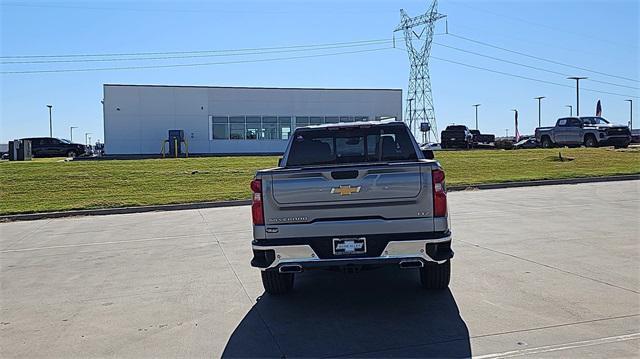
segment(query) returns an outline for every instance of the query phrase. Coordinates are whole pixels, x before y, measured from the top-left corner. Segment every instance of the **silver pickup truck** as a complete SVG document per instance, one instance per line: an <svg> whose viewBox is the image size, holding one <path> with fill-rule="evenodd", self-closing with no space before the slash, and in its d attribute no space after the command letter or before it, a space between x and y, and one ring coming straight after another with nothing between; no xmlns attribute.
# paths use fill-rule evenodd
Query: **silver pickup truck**
<svg viewBox="0 0 640 359"><path fill-rule="evenodd" d="M261 269L262 281L266 292L273 294L285 293L293 288L295 274L311 269L328 268L352 271L384 265L392 265L409 269L419 269L422 286L431 289L447 289L450 279L450 260L453 256L449 226L444 172L437 161L426 159L406 125L396 121L377 121L321 125L296 129L277 168L258 171L252 183L253 255L251 265Z"/></svg>
<svg viewBox="0 0 640 359"><path fill-rule="evenodd" d="M550 148L556 146L578 146L593 147L604 146L627 147L631 141L631 132L627 126L610 124L607 120L601 117L589 116L583 117L568 117L558 119L554 127L540 127L535 129L535 138L541 144L543 148Z"/></svg>

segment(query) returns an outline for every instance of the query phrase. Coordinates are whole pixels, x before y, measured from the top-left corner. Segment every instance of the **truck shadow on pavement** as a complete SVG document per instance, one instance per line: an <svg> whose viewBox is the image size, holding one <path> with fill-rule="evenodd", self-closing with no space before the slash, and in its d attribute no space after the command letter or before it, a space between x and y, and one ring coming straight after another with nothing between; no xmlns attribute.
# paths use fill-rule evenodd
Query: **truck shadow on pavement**
<svg viewBox="0 0 640 359"><path fill-rule="evenodd" d="M222 356L227 358L242 357L403 357L471 357L471 352L468 329L461 317L453 295L449 290L439 291L427 291L420 287L417 270L403 270L395 268L384 268L352 274L321 271L307 272L297 275L294 292L283 296L272 296L263 294L234 331L227 343Z"/></svg>

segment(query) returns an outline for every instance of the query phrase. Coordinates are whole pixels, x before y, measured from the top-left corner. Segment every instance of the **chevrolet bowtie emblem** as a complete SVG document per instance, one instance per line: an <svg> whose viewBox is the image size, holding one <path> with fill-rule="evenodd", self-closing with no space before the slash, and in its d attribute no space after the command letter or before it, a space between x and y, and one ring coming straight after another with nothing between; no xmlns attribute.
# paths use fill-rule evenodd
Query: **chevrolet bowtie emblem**
<svg viewBox="0 0 640 359"><path fill-rule="evenodd" d="M334 188L331 189L331 193L334 194L340 194L341 196L345 196L360 192L361 187L359 186L353 187L349 185L341 185L341 186Z"/></svg>

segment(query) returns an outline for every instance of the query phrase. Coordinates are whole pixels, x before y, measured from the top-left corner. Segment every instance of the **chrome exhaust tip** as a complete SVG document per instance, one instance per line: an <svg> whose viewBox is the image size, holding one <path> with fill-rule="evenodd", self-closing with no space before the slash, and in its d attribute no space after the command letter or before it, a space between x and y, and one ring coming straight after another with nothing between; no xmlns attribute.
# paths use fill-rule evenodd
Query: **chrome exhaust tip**
<svg viewBox="0 0 640 359"><path fill-rule="evenodd" d="M418 260L404 260L399 263L400 267L400 268L405 269L416 268L420 268L424 266L424 264L422 261Z"/></svg>
<svg viewBox="0 0 640 359"><path fill-rule="evenodd" d="M302 266L298 264L294 264L292 265L283 265L279 267L279 272L282 273L298 273L302 272Z"/></svg>

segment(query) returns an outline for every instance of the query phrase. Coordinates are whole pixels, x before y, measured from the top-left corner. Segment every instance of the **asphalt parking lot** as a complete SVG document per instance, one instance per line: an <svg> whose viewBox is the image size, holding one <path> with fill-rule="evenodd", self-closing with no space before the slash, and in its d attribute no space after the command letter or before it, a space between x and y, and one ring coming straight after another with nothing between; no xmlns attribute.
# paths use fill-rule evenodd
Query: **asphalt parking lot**
<svg viewBox="0 0 640 359"><path fill-rule="evenodd" d="M385 269L349 274L318 271L297 276L295 292L282 298L263 295L259 272L249 266L251 233L249 208L239 207L0 223L0 357L31 357L419 357L476 356L485 358L519 356L542 357L638 357L640 346L640 181L618 182L459 192L449 193L455 253L450 291L435 293L420 289L416 270Z"/></svg>

